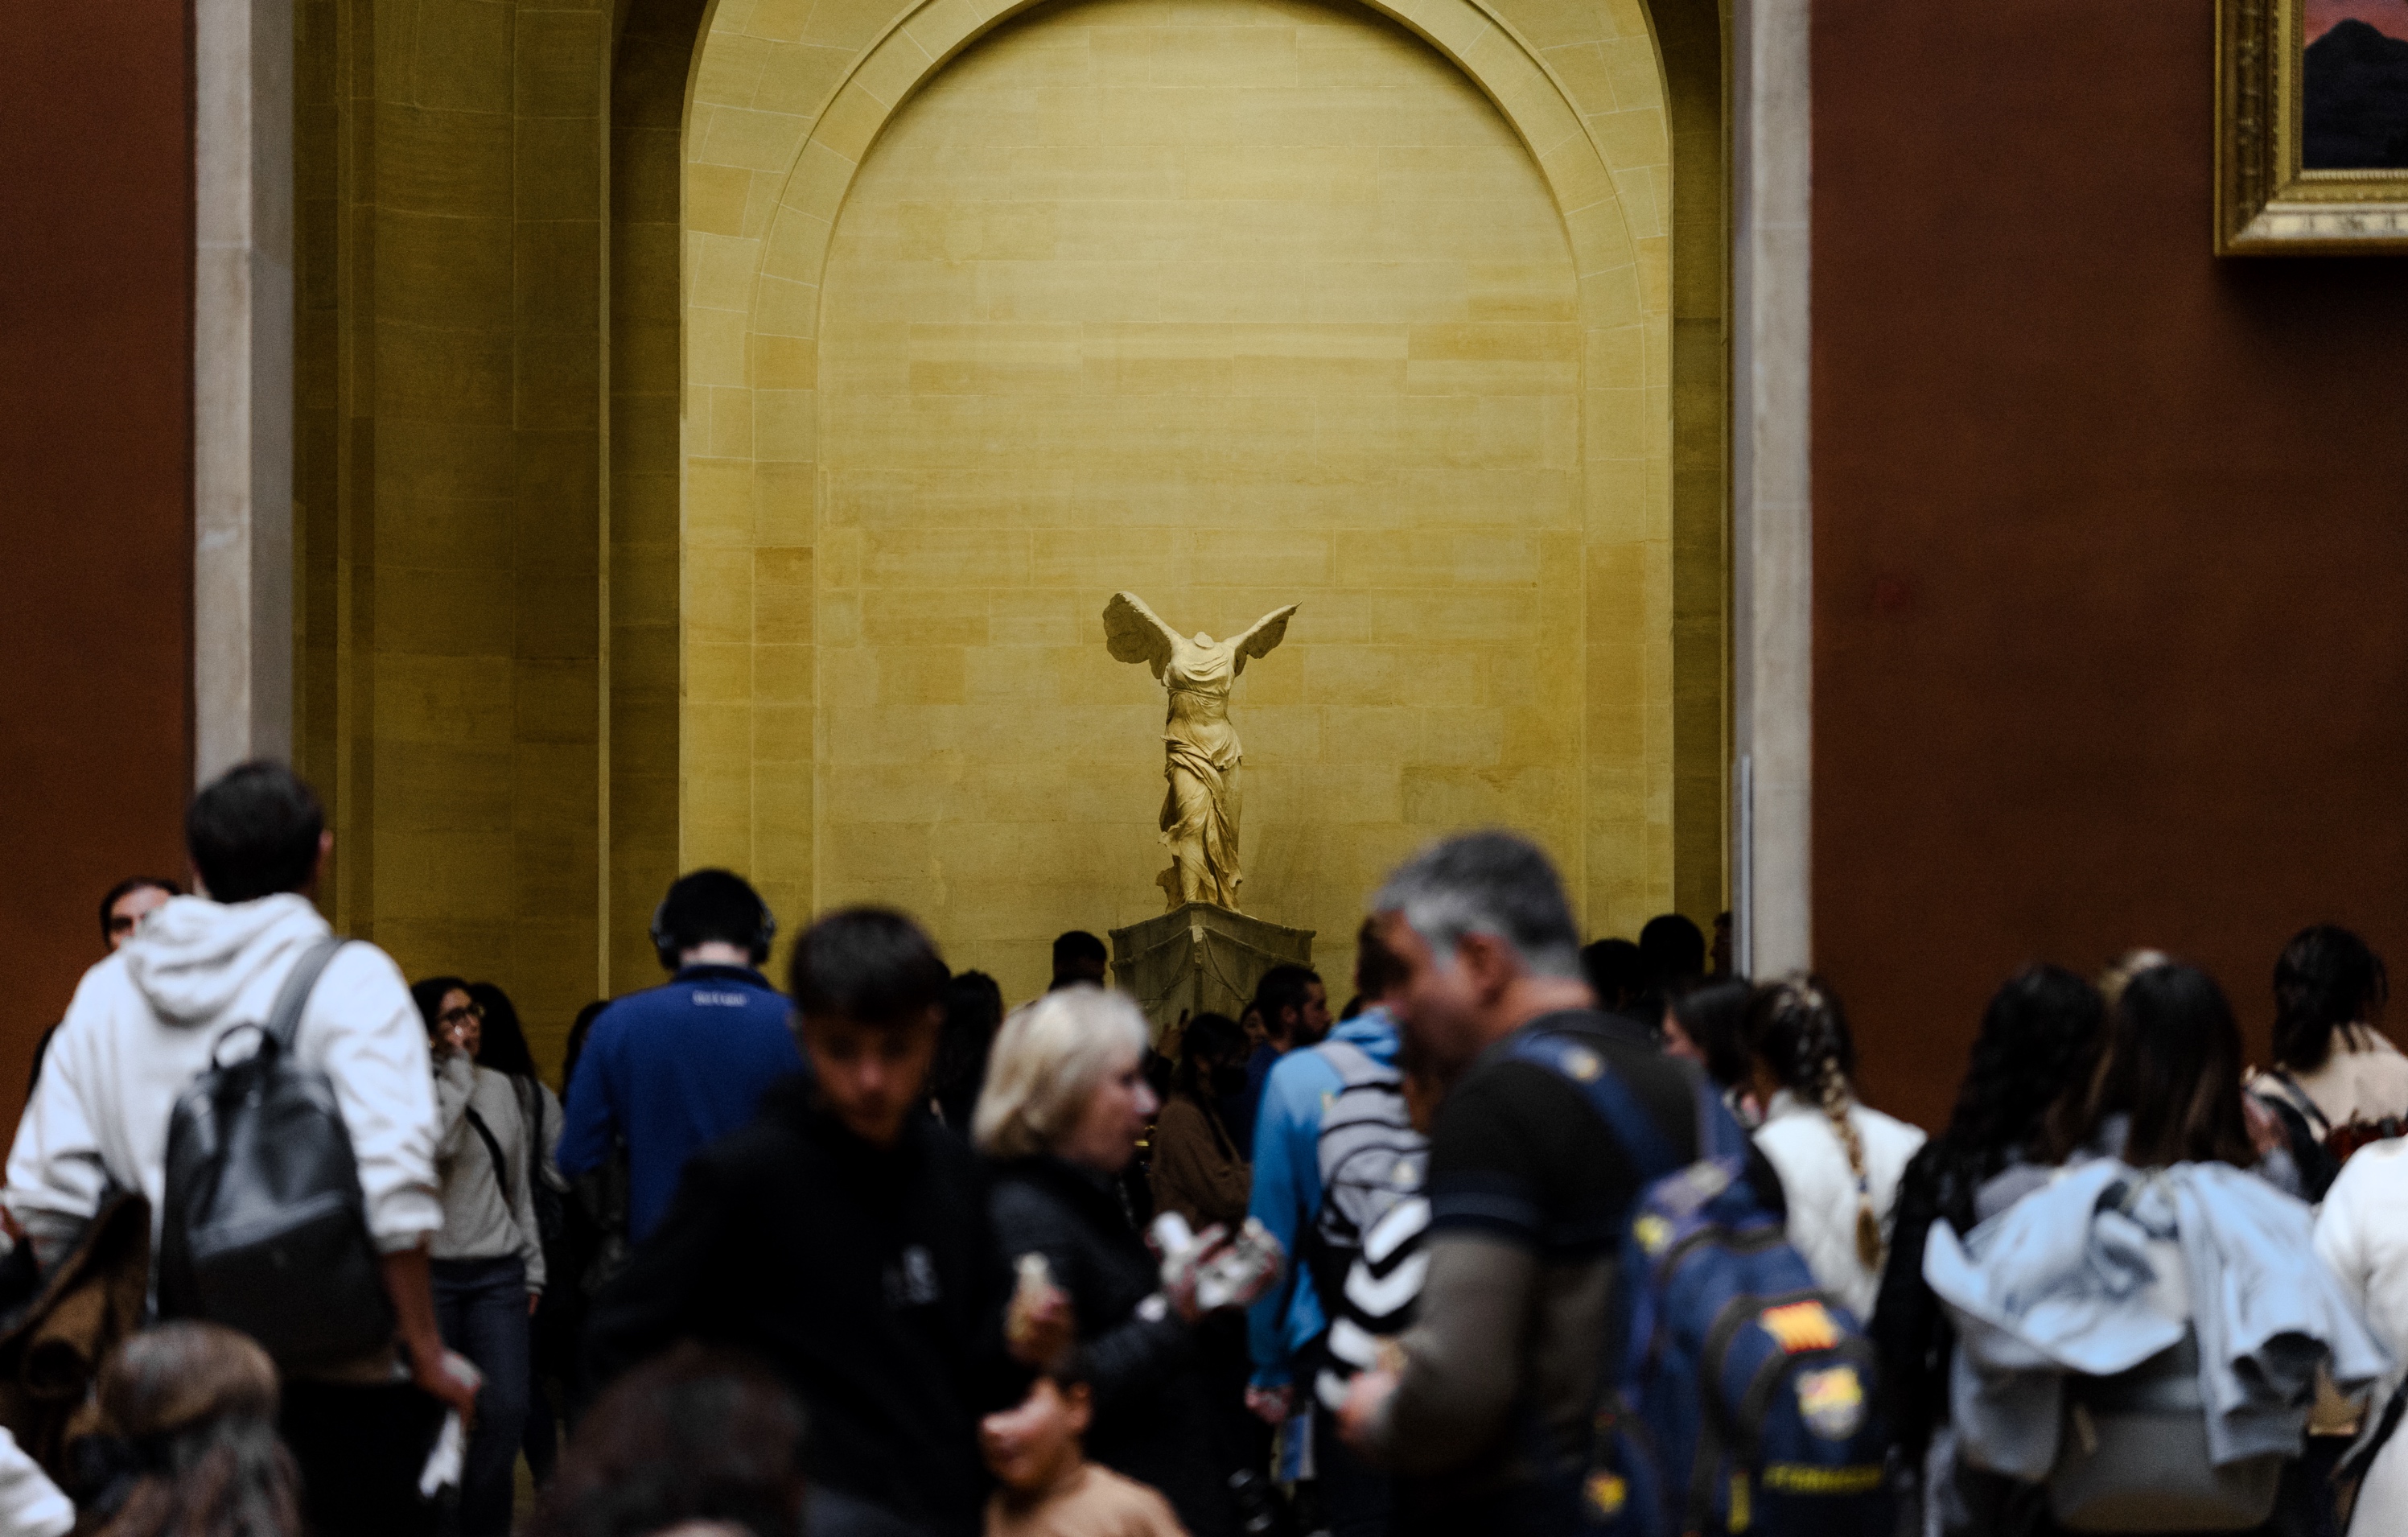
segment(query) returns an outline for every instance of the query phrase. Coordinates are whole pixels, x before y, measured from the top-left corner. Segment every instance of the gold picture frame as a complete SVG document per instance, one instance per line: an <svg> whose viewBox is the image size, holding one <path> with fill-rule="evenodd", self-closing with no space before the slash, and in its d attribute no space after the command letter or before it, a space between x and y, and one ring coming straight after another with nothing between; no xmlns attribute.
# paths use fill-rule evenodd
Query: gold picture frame
<svg viewBox="0 0 2408 1537"><path fill-rule="evenodd" d="M2217 64L2215 251L2221 255L2386 253L2408 251L2408 167L2312 168L2306 165L2308 60L2305 23L2311 7L2329 16L2338 8L2331 0L2217 0ZM2387 49L2394 40L2361 22L2351 22L2382 41L2371 45Z"/></svg>

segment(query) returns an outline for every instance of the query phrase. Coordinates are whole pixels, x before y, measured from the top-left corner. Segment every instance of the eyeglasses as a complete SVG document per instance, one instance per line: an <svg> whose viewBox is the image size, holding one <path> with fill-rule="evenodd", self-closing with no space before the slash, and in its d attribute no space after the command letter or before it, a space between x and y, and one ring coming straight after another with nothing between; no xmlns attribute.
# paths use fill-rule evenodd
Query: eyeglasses
<svg viewBox="0 0 2408 1537"><path fill-rule="evenodd" d="M111 935L130 933L136 929L139 921L136 916L124 914L112 914L108 920L108 930Z"/></svg>
<svg viewBox="0 0 2408 1537"><path fill-rule="evenodd" d="M442 1012L437 1017L437 1024L439 1028L452 1029L470 1022L481 1023L486 1015L482 1006L474 1002Z"/></svg>

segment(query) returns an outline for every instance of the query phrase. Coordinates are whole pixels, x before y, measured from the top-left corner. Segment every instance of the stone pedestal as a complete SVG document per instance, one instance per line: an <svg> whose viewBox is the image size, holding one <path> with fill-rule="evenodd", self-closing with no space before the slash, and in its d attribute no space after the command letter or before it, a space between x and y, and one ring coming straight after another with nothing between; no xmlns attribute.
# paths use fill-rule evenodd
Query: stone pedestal
<svg viewBox="0 0 2408 1537"><path fill-rule="evenodd" d="M1314 930L1283 927L1211 904L1189 903L1150 920L1111 931L1115 985L1138 998L1159 1043L1185 1013L1220 1013L1235 1019L1249 1002L1262 975L1277 964L1310 965Z"/></svg>

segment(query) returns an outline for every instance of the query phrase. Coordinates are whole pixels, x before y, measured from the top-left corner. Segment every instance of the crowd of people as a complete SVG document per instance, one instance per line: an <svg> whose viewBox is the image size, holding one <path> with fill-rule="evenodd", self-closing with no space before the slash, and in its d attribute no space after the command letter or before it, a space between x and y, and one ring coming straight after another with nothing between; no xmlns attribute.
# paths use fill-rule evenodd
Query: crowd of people
<svg viewBox="0 0 2408 1537"><path fill-rule="evenodd" d="M44 1042L0 1196L0 1534L547 1537L1415 1537L1426 1533L2257 1531L2288 1537L2408 1530L2408 1463L2392 1444L2408 1391L2408 1060L2383 1036L2384 963L2347 929L2306 928L2275 963L2272 1059L2253 1070L2228 996L2196 967L2138 950L2090 978L2050 965L2017 971L1989 1001L1948 1124L1933 1138L1862 1101L1845 1010L1825 980L1736 976L1727 937L1674 915L1585 947L1546 855L1514 835L1473 832L1434 843L1372 892L1345 976L1272 966L1241 1010L1149 1021L1091 934L1063 935L1046 994L1011 1010L991 976L953 970L910 916L869 907L822 913L794 940L782 991L766 973L778 922L740 876L705 869L674 883L649 926L666 983L582 1012L550 1085L502 988L442 973L409 981L372 944L335 941L309 897L331 840L308 786L264 762L229 771L192 802L186 834L197 894L166 878L126 881L100 907L107 954Z"/></svg>

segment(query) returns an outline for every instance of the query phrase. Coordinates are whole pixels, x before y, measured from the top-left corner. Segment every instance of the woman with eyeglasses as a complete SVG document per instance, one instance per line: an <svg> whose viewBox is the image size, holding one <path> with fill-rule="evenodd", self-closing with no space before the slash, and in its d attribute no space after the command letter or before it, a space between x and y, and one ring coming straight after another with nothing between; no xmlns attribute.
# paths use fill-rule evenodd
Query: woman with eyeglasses
<svg viewBox="0 0 2408 1537"><path fill-rule="evenodd" d="M412 995L427 1027L434 1064L439 1125L437 1161L444 1219L430 1249L437 1322L446 1346L474 1362L483 1378L464 1465L456 1530L460 1537L509 1537L513 1515L513 1469L528 1411L532 1344L530 1318L545 1283L544 1261L533 1200L529 1134L509 1077L475 1063L485 1014L462 978L435 976L413 984Z"/></svg>

